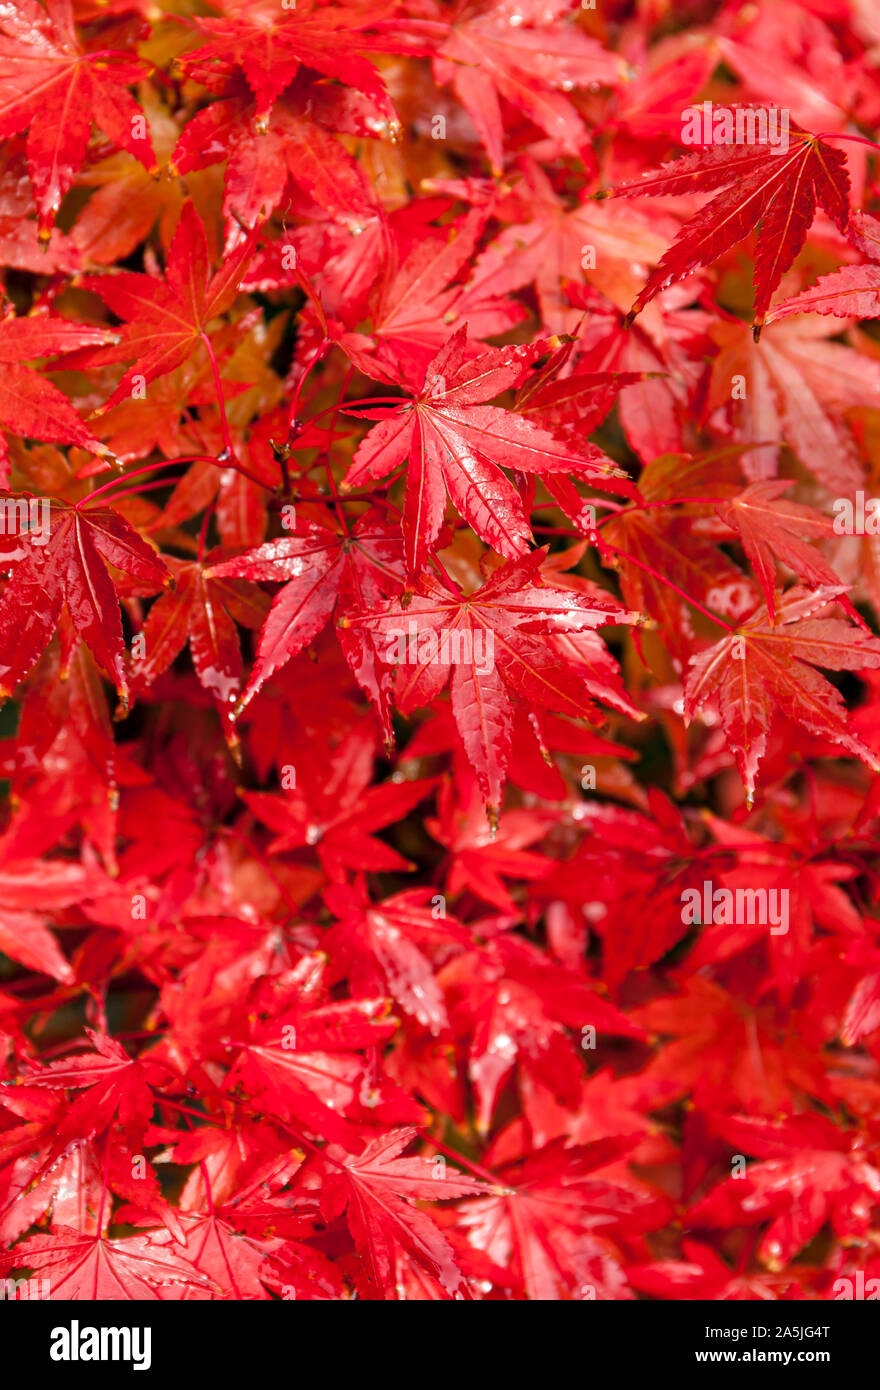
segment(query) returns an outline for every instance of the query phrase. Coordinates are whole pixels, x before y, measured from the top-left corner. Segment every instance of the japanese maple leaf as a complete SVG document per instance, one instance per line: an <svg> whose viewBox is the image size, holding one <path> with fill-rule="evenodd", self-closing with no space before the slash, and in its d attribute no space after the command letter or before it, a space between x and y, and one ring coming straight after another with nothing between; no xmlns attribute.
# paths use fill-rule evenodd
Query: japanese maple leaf
<svg viewBox="0 0 880 1390"><path fill-rule="evenodd" d="M681 1257L627 1267L627 1277L633 1288L654 1298L664 1299L742 1301L780 1299L791 1293L797 1298L799 1288L792 1277L731 1269L709 1246L693 1240L683 1240Z"/></svg>
<svg viewBox="0 0 880 1390"><path fill-rule="evenodd" d="M591 717L595 709L589 677L576 652L554 651L539 636L577 634L610 623L631 623L639 620L601 590L582 597L577 591L535 582L545 551L538 551L503 565L474 593L467 596L449 580L446 587L427 574L407 605L399 598L386 602L379 611L353 615L344 621L363 623L373 634L383 660L398 667L394 699L403 713L430 703L449 684L453 714L467 755L476 771L488 803L496 812L500 805L511 745L513 710L511 696L558 712Z"/></svg>
<svg viewBox="0 0 880 1390"><path fill-rule="evenodd" d="M209 103L185 125L173 154L173 168L182 175L226 159L224 209L232 245L241 235L237 222L249 228L279 205L289 177L327 213L337 215L353 224L378 212L376 197L360 167L337 138L319 123L320 112L313 109L316 93L315 85L297 82L294 89L276 102L269 116L260 114L253 100L241 95Z"/></svg>
<svg viewBox="0 0 880 1390"><path fill-rule="evenodd" d="M39 225L34 215L37 211L31 184L27 174L23 139L14 138L5 141L0 152L0 258L7 267L39 274L62 272L73 273L79 266L78 250L67 235L55 226L47 239L38 237Z"/></svg>
<svg viewBox="0 0 880 1390"><path fill-rule="evenodd" d="M480 255L473 271L473 291L488 296L507 294L531 283L535 286L545 327L554 333L573 332L582 316L582 308L571 305L564 291L565 283L586 281L595 296L625 312L647 269L657 264L675 231L675 222L665 213L652 218L648 209L617 206L601 207L585 193L574 207L560 196L547 172L537 161L523 155L518 162L522 177L500 210L508 224Z"/></svg>
<svg viewBox="0 0 880 1390"><path fill-rule="evenodd" d="M158 170L149 171L126 151L118 150L104 158L91 161L78 177L77 186L86 186L93 191L70 232L70 243L85 265L110 266L127 258L148 237L155 225L162 248L169 246L185 197L182 181L157 176ZM143 83L138 91L160 168L166 170L179 133L179 127L158 93Z"/></svg>
<svg viewBox="0 0 880 1390"><path fill-rule="evenodd" d="M110 452L89 431L66 396L43 375L24 364L29 360L55 357L115 339L107 330L41 314L18 318L8 316L0 321L0 425L20 436L84 447L103 457ZM0 464L7 469L8 449L0 435Z"/></svg>
<svg viewBox="0 0 880 1390"><path fill-rule="evenodd" d="M308 999L274 1019L252 1026L252 1037L238 1050L226 1084L230 1091L241 1086L269 1112L294 1125L297 1131L315 1135L351 1150L359 1147L358 1125L369 1115L372 1120L382 1116L383 1102L394 1101L393 1089L383 1077L378 1087L370 1086L365 1059L357 1053L378 1046L396 1032L397 1020L388 1015L387 1000L375 998L342 1001L311 1007ZM407 1119L412 1119L419 1107L408 1105Z"/></svg>
<svg viewBox="0 0 880 1390"><path fill-rule="evenodd" d="M664 292L633 327L624 327L624 312L618 307L625 288L620 276L600 294L593 286L564 282L565 319L573 319L569 331L577 332L578 358L591 368L640 374L642 379L623 388L619 402L619 415L629 443L646 467L659 457L691 450L693 444L687 425L701 381L698 364L709 349L706 337L713 318L688 306L693 294L684 286L674 286ZM599 283L595 272L589 272L590 280ZM626 303L631 302L630 292L626 290Z"/></svg>
<svg viewBox="0 0 880 1390"><path fill-rule="evenodd" d="M862 405L880 407L880 364L840 342L829 341L838 331L836 324L807 316L781 325L756 345L745 324L722 322L710 326L709 335L720 349L714 361L706 401L706 418L749 447L742 455L742 468L749 481L761 481L776 476L781 445L786 442L803 464L833 496L850 495L864 484L864 468L845 412ZM745 394L731 387L741 385L745 381Z"/></svg>
<svg viewBox="0 0 880 1390"><path fill-rule="evenodd" d="M622 1266L621 1251L608 1236L615 1216L625 1221L636 1206L630 1191L600 1171L636 1145L634 1135L566 1148L562 1139L496 1170L502 1192L473 1200L462 1208L457 1222L473 1246L489 1255L498 1267L511 1271L524 1295L531 1300L627 1299L632 1297ZM657 1203L651 1224L662 1224L664 1211ZM637 1227L644 1218L640 1217L631 1223Z"/></svg>
<svg viewBox="0 0 880 1390"><path fill-rule="evenodd" d="M72 0L46 0L45 9L34 0L19 0L0 17L0 139L28 130L27 161L39 209L41 235L47 239L63 198L85 158L93 121L117 147L125 149L149 169L155 161L152 146L145 124L140 134L141 110L127 89L145 75L145 66L127 53L99 48L91 52L77 38Z"/></svg>
<svg viewBox="0 0 880 1390"><path fill-rule="evenodd" d="M329 1147L321 1197L322 1214L329 1222L345 1213L352 1236L366 1264L368 1279L386 1297L395 1295L397 1250L403 1247L428 1268L451 1295L463 1281L450 1245L429 1214L413 1205L414 1199L441 1200L485 1192L485 1185L444 1166L440 1168L425 1157L399 1157L412 1142L419 1131L409 1126L372 1140L357 1156Z"/></svg>
<svg viewBox="0 0 880 1390"><path fill-rule="evenodd" d="M805 582L820 586L838 584L838 575L822 553L809 544L807 540L827 538L833 534L833 521L809 507L781 497L793 485L788 479L752 483L738 496L718 507L719 515L738 533L753 570L761 585L771 622L775 616L776 561L783 563Z"/></svg>
<svg viewBox="0 0 880 1390"><path fill-rule="evenodd" d="M734 1104L759 1113L777 1114L792 1110L806 1094L831 1105L831 1096L819 1058L823 1039L820 1033L801 1024L800 1033L795 1032L792 1012L786 1011L781 1022L776 1006L755 1006L697 974L683 983L680 993L665 995L630 1013L630 1021L668 1040L633 1081L634 1099L650 1109L660 1095L664 1103L676 1096L689 1096L698 1107L719 1109Z"/></svg>
<svg viewBox="0 0 880 1390"><path fill-rule="evenodd" d="M560 1101L574 1109L579 1099L584 1069L565 1027L578 1030L587 1023L609 1036L642 1037L641 1029L598 993L594 982L545 960L534 946L511 936L501 936L483 952L461 956L444 968L440 979L448 996L453 1030L468 1037L468 1068L476 1098L476 1123L479 1134L487 1135L503 1089L516 1069L545 1084Z"/></svg>
<svg viewBox="0 0 880 1390"><path fill-rule="evenodd" d="M707 816L707 827L711 827L721 847L727 844L737 848L734 863L721 859L710 875L719 887L734 890L760 888L785 892L785 918L776 924L777 930L768 934L767 926L747 921L723 921L728 914L721 907L708 924L704 922L684 969L697 972L765 941L769 963L767 984L773 984L780 1002L790 1005L797 982L815 972L815 927L837 936L839 945L862 951L866 945L862 918L844 888L856 875L855 867L838 861L833 854L813 845L802 851L792 843L779 843L738 825L735 830L720 818Z"/></svg>
<svg viewBox="0 0 880 1390"><path fill-rule="evenodd" d="M699 494L706 486L706 471L717 463L714 457L682 460L668 455L649 463L638 482L646 503L623 509L608 519L597 536L601 554L608 544L607 559L619 572L624 601L658 621L676 667L683 666L693 651L695 636L693 614L689 605L663 578L673 564L681 582L676 581L677 588L734 621L752 611L758 599L758 589L721 549L718 541L728 534L716 522L714 530L704 522L698 529L694 519L700 515ZM683 493L692 499L683 512L672 505L672 500ZM728 491L726 482L716 490Z"/></svg>
<svg viewBox="0 0 880 1390"><path fill-rule="evenodd" d="M123 360L135 360L101 409L105 412L131 395L139 377L145 385L184 364L199 344L206 344L208 324L228 309L235 298L241 276L252 254L256 232L241 242L225 259L221 269L211 275L205 229L191 202L185 204L168 253L164 278L127 271L83 278L83 286L99 295L114 314L123 320L114 346L78 354L75 365L90 369Z"/></svg>
<svg viewBox="0 0 880 1390"><path fill-rule="evenodd" d="M753 332L758 338L773 294L805 243L818 205L842 232L848 226L850 182L845 155L817 137L794 128L786 147L761 144L716 145L686 156L611 190L610 197L677 196L722 190L684 226L670 249L665 253L630 310L630 321L666 286L715 261L747 236L756 225L760 227L754 275Z"/></svg>
<svg viewBox="0 0 880 1390"><path fill-rule="evenodd" d="M117 758L110 713L101 675L86 645L79 639L68 616L62 615L59 630L35 665L20 696L18 728L15 743L15 766L11 776L11 793L19 805L5 837L8 858L18 858L28 845L36 853L62 841L70 828L79 823L100 851L109 873L115 872L116 814L118 801Z"/></svg>
<svg viewBox="0 0 880 1390"><path fill-rule="evenodd" d="M377 831L403 819L434 787L433 779L403 780L373 784L376 743L372 725L361 723L352 728L331 754L314 780L297 778L297 784L280 794L242 791L240 795L255 815L277 835L268 848L272 855L307 845L316 846L327 874L341 881L345 867L368 872L407 869L407 861L394 849L375 837Z"/></svg>
<svg viewBox="0 0 880 1390"><path fill-rule="evenodd" d="M775 625L766 612L760 611L709 649L692 658L685 686L685 716L689 719L708 703L718 708L727 740L736 760L750 805L754 798L756 775L777 710L816 736L846 749L876 771L880 770L878 756L848 728L846 707L840 695L815 669L856 670L880 667L880 640L840 619L827 616L829 606L844 590L839 586L824 586L809 593L798 586L788 591L777 606Z"/></svg>
<svg viewBox="0 0 880 1390"><path fill-rule="evenodd" d="M31 1236L0 1258L0 1269L26 1267L49 1277L53 1300L120 1300L157 1301L179 1298L187 1291L202 1291L203 1296L215 1292L215 1287L207 1276L199 1272L179 1248L165 1249L153 1244L149 1236L136 1235L112 1240L102 1235L89 1235L65 1226L58 1226L48 1233Z"/></svg>
<svg viewBox="0 0 880 1390"><path fill-rule="evenodd" d="M266 1267L270 1257L284 1249L285 1242L278 1238L261 1239L236 1229L234 1209L221 1209L203 1213L181 1212L179 1217L185 1239L185 1256L196 1270L217 1290L215 1297L233 1300L268 1300L269 1295L261 1278L261 1272L268 1274ZM170 1233L153 1232L149 1238L153 1249L167 1249L171 1255L176 1253Z"/></svg>
<svg viewBox="0 0 880 1390"><path fill-rule="evenodd" d="M489 349L475 358L466 350L467 326L462 325L429 364L411 399L397 409L373 408L367 414L382 421L362 441L342 485L343 491L384 476L408 460L403 529L407 571L412 577L423 569L440 536L447 492L459 512L485 542L509 559L526 554L531 534L520 494L502 471L503 466L530 474L568 472L618 491L632 490L619 469L595 446L586 441L576 451L524 417L483 403L519 382L543 347Z"/></svg>
<svg viewBox="0 0 880 1390"><path fill-rule="evenodd" d="M438 797L438 817L426 820L426 827L434 838L448 850L447 892L454 897L466 890L503 913L517 914L517 908L503 880L507 877L528 882L545 877L552 870L552 863L541 854L528 848L547 835L555 822L553 814L539 808L515 808L506 812L499 825L487 823L484 794L470 765L466 763L441 785Z"/></svg>
<svg viewBox="0 0 880 1390"><path fill-rule="evenodd" d="M155 1103L149 1082L150 1069L141 1062L130 1058L121 1045L111 1038L86 1027L86 1032L96 1051L92 1053L75 1055L62 1061L51 1063L47 1068L27 1078L27 1085L52 1089L81 1090L85 1093L73 1103L61 1123L58 1134L58 1145L69 1143L72 1137L92 1137L106 1128L117 1116L132 1152L139 1151Z"/></svg>
<svg viewBox="0 0 880 1390"><path fill-rule="evenodd" d="M209 554L204 564L169 560L169 568L175 580L175 589L154 602L142 631L145 649L144 657L135 664L138 684L149 685L170 665L188 639L196 672L202 685L215 698L228 738L232 737L232 707L239 692L243 667L238 634L234 619L249 628L259 628L269 602L262 595L240 581L215 578L205 572L212 559Z"/></svg>
<svg viewBox="0 0 880 1390"><path fill-rule="evenodd" d="M436 1035L449 1026L443 995L436 979L432 956L441 950L447 956L451 947L469 946L473 935L466 927L436 910L436 897L429 906L427 890L403 892L371 905L362 883L357 890L333 886L327 890L326 901L339 920L323 938L331 960L333 973L347 976L355 995L375 993L386 989L403 1010Z"/></svg>
<svg viewBox="0 0 880 1390"><path fill-rule="evenodd" d="M782 1270L829 1220L836 1238L848 1243L866 1241L871 1229L871 1209L880 1204L880 1172L863 1148L858 1132L844 1130L822 1115L797 1115L777 1121L748 1117L718 1117L713 1126L737 1151L760 1158L742 1174L724 1180L688 1213L691 1227L731 1227L771 1221L758 1246L758 1257L772 1272Z"/></svg>
<svg viewBox="0 0 880 1390"><path fill-rule="evenodd" d="M579 819L584 835L574 855L553 867L534 894L543 901L564 902L582 918L585 914L591 930L602 938L602 976L610 987L617 990L630 971L642 969L665 956L686 932L681 912L682 890L692 882L692 863L695 852L680 813L657 788L648 790L648 816L629 808L592 803L582 807ZM589 903L584 913L583 882L590 883Z"/></svg>
<svg viewBox="0 0 880 1390"><path fill-rule="evenodd" d="M243 709L276 671L311 643L326 624L338 603L344 611L355 605L373 605L403 587L402 549L399 528L388 525L375 510L360 516L348 533L337 527L298 517L294 533L268 543L235 558L210 564L205 576L214 582L234 577L283 583L262 628L252 671L237 708ZM387 740L391 732L387 689L391 674L377 663L371 642L360 629L340 631L340 640L347 662L360 685L377 704Z"/></svg>
<svg viewBox="0 0 880 1390"><path fill-rule="evenodd" d="M10 854L8 838L3 839L3 865L0 871L0 951L31 969L43 972L66 984L73 983L74 973L48 927L52 912L69 907L102 892L106 882L102 875L77 863L43 859L17 860Z"/></svg>
<svg viewBox="0 0 880 1390"><path fill-rule="evenodd" d="M182 1207L191 1210L200 1209L207 1204L208 1191L216 1206L224 1206L241 1187L243 1181L252 1171L261 1172L265 1164L286 1153L286 1142L280 1140L271 1123L264 1116L254 1120L243 1119L234 1129L207 1124L181 1135L172 1150L174 1161L182 1165L194 1165L181 1196Z"/></svg>
<svg viewBox="0 0 880 1390"><path fill-rule="evenodd" d="M439 84L449 83L468 112L492 161L493 172L500 173L504 166L504 116L501 97L543 129L559 150L570 155L583 155L589 147L589 134L566 93L576 86L619 86L626 71L619 58L565 19L572 8L568 0L552 0L546 4L514 4L509 0L491 0L477 5L458 5L442 44L434 50L434 73ZM406 31L406 21L394 20L395 32Z"/></svg>
<svg viewBox="0 0 880 1390"><path fill-rule="evenodd" d="M522 306L510 297L491 293L455 281L464 269L469 269L486 219L483 209L475 209L459 220L439 230L430 227L411 244L399 234L386 241L384 261L377 266L379 272L366 303L352 295L348 279L343 286L338 311L348 329L333 336L352 362L367 374L397 383L401 376L411 380L428 365L448 340L450 326L466 323L470 338L462 338L462 349L475 358L487 350L479 340L508 331L525 316ZM352 331L366 317L371 325L372 346L363 331Z"/></svg>
<svg viewBox="0 0 880 1390"><path fill-rule="evenodd" d="M254 93L260 113L266 113L303 65L367 94L389 121L395 116L382 81L374 66L356 50L364 48L383 48L381 40L366 37L372 19L364 5L348 3L329 8L318 0L299 0L297 6L282 10L273 0L222 0L214 7L221 12L221 18L199 17L194 26L209 38L207 42L184 56L182 63L188 75L214 90L219 80L240 69Z"/></svg>
<svg viewBox="0 0 880 1390"><path fill-rule="evenodd" d="M780 108L789 108L796 121L827 131L848 130L853 114L868 99L863 87L867 76L861 63L843 57L836 32L827 21L832 19L791 0L780 0L770 8L749 13L716 37L718 57L733 69L754 101L768 102Z"/></svg>
<svg viewBox="0 0 880 1390"><path fill-rule="evenodd" d="M25 1121L0 1135L0 1240L11 1243L35 1224L49 1218L57 1225L71 1225L88 1234L97 1234L97 1214L100 1207L103 1168L94 1144L79 1137L68 1144L63 1154L53 1153L53 1142L66 1107L62 1096L50 1096L24 1085L6 1088L2 1101L3 1108Z"/></svg>
<svg viewBox="0 0 880 1390"><path fill-rule="evenodd" d="M156 589L169 579L169 573L157 554L116 510L105 506L68 507L52 502L46 544L30 545L24 559L19 560L0 600L0 699L7 698L33 665L48 642L65 608L74 626L127 705L129 689L118 600L108 565Z"/></svg>
<svg viewBox="0 0 880 1390"><path fill-rule="evenodd" d="M880 221L864 213L853 212L848 227L848 239L869 258L867 262L845 266L835 272L821 277L815 284L798 295L774 306L767 315L767 324L801 313L815 313L840 317L875 318L880 314Z"/></svg>

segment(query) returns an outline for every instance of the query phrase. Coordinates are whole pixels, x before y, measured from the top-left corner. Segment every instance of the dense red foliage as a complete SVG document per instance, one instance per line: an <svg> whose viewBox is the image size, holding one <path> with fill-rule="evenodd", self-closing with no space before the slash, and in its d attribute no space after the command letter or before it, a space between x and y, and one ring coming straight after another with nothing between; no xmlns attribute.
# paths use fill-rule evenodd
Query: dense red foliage
<svg viewBox="0 0 880 1390"><path fill-rule="evenodd" d="M16 0L0 12L0 517L0 776L0 1273L46 1278L53 1298L218 1299L835 1299L880 1291L880 639L880 333L878 16L862 0L459 0Z"/></svg>

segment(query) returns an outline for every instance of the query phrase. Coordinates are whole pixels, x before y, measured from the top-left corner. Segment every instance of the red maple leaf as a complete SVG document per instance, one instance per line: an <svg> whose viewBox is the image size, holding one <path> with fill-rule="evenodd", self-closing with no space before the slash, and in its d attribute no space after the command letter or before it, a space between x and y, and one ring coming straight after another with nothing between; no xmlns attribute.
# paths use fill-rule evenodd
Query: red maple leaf
<svg viewBox="0 0 880 1390"><path fill-rule="evenodd" d="M880 1171L852 1137L821 1115L803 1115L776 1122L750 1117L718 1117L717 1128L725 1140L761 1160L749 1166L744 1174L727 1178L689 1211L689 1223L696 1228L771 1221L758 1246L759 1259L773 1272L782 1269L829 1220L836 1237L844 1241L864 1239L870 1230L871 1210L880 1200Z"/></svg>
<svg viewBox="0 0 880 1390"><path fill-rule="evenodd" d="M28 1078L28 1085L53 1089L80 1090L84 1092L73 1104L60 1125L55 1147L60 1149L74 1137L93 1137L118 1118L132 1152L139 1151L154 1104L150 1081L150 1069L140 1062L132 1060L116 1040L87 1029L87 1034L95 1049L95 1053L78 1055L67 1060L53 1063L43 1071Z"/></svg>
<svg viewBox="0 0 880 1390"><path fill-rule="evenodd" d="M270 844L270 853L280 853L305 845L316 846L329 877L344 878L343 869L374 870L406 869L406 861L396 850L375 838L375 833L398 820L428 795L434 784L430 779L388 781L383 785L371 785L376 748L372 727L355 726L334 751L329 771L324 769L322 781L292 786L281 794L242 791L241 796L256 816L275 832L276 837Z"/></svg>
<svg viewBox="0 0 880 1390"><path fill-rule="evenodd" d="M440 1200L481 1192L485 1185L423 1157L399 1157L415 1138L418 1131L410 1126L376 1138L358 1156L328 1149L322 1193L322 1213L327 1221L345 1213L352 1235L365 1261L368 1280L386 1296L396 1285L397 1248L404 1247L431 1271L448 1293L454 1293L463 1280L451 1247L428 1213L413 1205L413 1199Z"/></svg>
<svg viewBox="0 0 880 1390"><path fill-rule="evenodd" d="M783 563L805 582L821 586L835 585L839 576L821 553L807 543L807 539L826 538L833 534L833 523L810 508L781 497L793 485L787 479L752 483L742 494L719 507L720 516L739 533L752 569L762 586L771 623L775 616L776 561Z"/></svg>
<svg viewBox="0 0 880 1390"><path fill-rule="evenodd" d="M0 426L24 436L80 446L102 456L111 452L91 434L66 396L54 385L24 363L39 358L53 358L113 339L114 335L99 327L84 325L45 315L36 315L25 318L6 317L0 320L0 363L3 369L0 379ZM8 447L0 435L0 464L8 477Z"/></svg>
<svg viewBox="0 0 880 1390"><path fill-rule="evenodd" d="M260 113L266 112L304 65L367 94L390 120L394 115L382 81L372 64L355 50L359 48L382 48L380 41L366 37L371 22L367 11L361 4L347 3L330 11L317 0L300 0L298 5L282 11L270 0L222 0L218 5L222 18L200 17L197 26L209 40L184 57L187 73L211 87L234 70L241 69L255 95Z"/></svg>
<svg viewBox="0 0 880 1390"><path fill-rule="evenodd" d="M442 901L426 902L424 892L404 892L382 902L370 905L362 884L358 892L331 886L326 899L340 920L327 935L326 942L336 971L349 977L354 992L367 994L380 981L400 1007L435 1034L449 1027L442 991L435 977L432 955L448 954L450 946L468 946L472 935L463 925L446 916Z"/></svg>
<svg viewBox="0 0 880 1390"><path fill-rule="evenodd" d="M123 360L135 359L101 409L106 411L155 380L185 363L197 347L211 347L206 330L211 321L228 309L234 298L244 269L251 257L255 236L247 238L225 259L222 268L211 275L204 227L191 202L184 205L174 238L169 248L164 278L127 271L82 280L85 287L100 295L112 312L124 321L114 346L78 354L77 365L88 369Z"/></svg>
<svg viewBox="0 0 880 1390"><path fill-rule="evenodd" d="M489 806L498 810L511 746L513 709L511 695L522 699L527 705L590 717L594 709L588 673L578 649L553 651L539 640L539 634L564 636L586 632L606 623L638 621L638 615L626 611L598 589L583 597L574 591L535 582L544 553L540 551L499 567L477 591L467 596L448 580L446 586L426 575L408 602L395 598L368 614L355 613L343 619L343 623L363 623L374 635L382 660L397 667L394 699L403 713L430 702L449 684L453 713L467 756L475 768Z"/></svg>
<svg viewBox="0 0 880 1390"><path fill-rule="evenodd" d="M438 12L438 21L416 21L401 26L404 45L411 28L413 48L423 33L429 40L424 50L434 54L434 69L438 82L451 84L474 123L491 158L494 173L504 168L504 126L502 98L542 128L564 154L581 155L589 148L588 132L567 94L576 86L618 86L625 71L619 59L571 23L561 21L570 7L566 0L542 4L525 3L514 9L503 0L483 0L478 6L460 6L449 23L443 10Z"/></svg>
<svg viewBox="0 0 880 1390"><path fill-rule="evenodd" d="M671 248L665 253L629 312L632 319L665 287L703 265L711 264L744 238L757 225L760 229L754 276L755 298L753 318L755 338L759 336L774 291L802 248L819 205L842 231L848 224L850 182L845 155L817 137L794 128L790 139L776 147L764 142L717 145L682 158L611 190L614 197L677 196L723 189L685 225Z"/></svg>
<svg viewBox="0 0 880 1390"><path fill-rule="evenodd" d="M45 543L29 546L24 558L20 558L0 600L0 698L7 698L31 668L51 636L65 608L73 624L127 705L129 690L118 601L108 564L155 590L170 578L162 559L122 517L110 507L66 507L52 503Z"/></svg>
<svg viewBox="0 0 880 1390"><path fill-rule="evenodd" d="M59 1226L48 1233L30 1236L5 1255L0 1255L0 1268L27 1267L50 1278L53 1298L75 1300L122 1300L157 1301L179 1298L188 1293L211 1294L216 1288L207 1276L199 1272L185 1255L177 1249L164 1249L152 1243L149 1236L134 1235L112 1239L102 1235L86 1235L70 1227Z"/></svg>
<svg viewBox="0 0 880 1390"><path fill-rule="evenodd" d="M686 708L689 718L711 701L716 701L750 801L754 798L757 770L765 751L777 708L812 733L842 747L863 760L876 771L880 766L877 755L848 729L845 706L836 691L815 669L858 670L880 666L880 640L842 620L828 616L829 607L842 591L839 587L826 586L810 592L797 588L789 590L777 608L775 623L761 611L712 647L692 659L686 685Z"/></svg>
<svg viewBox="0 0 880 1390"><path fill-rule="evenodd" d="M140 108L126 89L145 75L145 65L124 51L84 48L76 32L73 7L69 0L47 0L45 9L34 0L17 0L15 7L4 13L0 22L0 139L28 130L27 162L39 209L41 235L46 241L64 196L85 158L93 121L116 146L126 150L149 168L155 162L150 136Z"/></svg>
<svg viewBox="0 0 880 1390"><path fill-rule="evenodd" d="M402 550L399 530L383 521L378 513L366 512L347 533L328 518L319 522L298 518L294 533L237 557L210 564L206 579L214 581L234 577L283 583L262 626L253 671L239 702L240 710L255 696L269 677L315 639L339 603L346 609L357 603L373 604L403 587ZM387 688L389 675L378 667L371 645L357 629L349 629L342 637L342 649L356 679L379 706L386 735L390 736Z"/></svg>
<svg viewBox="0 0 880 1390"><path fill-rule="evenodd" d="M350 490L370 479L380 479L408 460L407 484L403 528L407 569L411 576L422 570L439 537L447 495L481 538L507 558L525 555L530 537L519 492L500 469L504 466L528 473L570 472L616 491L630 490L621 471L595 446L586 443L576 452L528 419L483 403L519 382L543 347L489 349L475 358L465 349L466 329L463 325L429 363L410 401L393 411L385 408L368 412L383 422L373 428L360 445L341 487Z"/></svg>
<svg viewBox="0 0 880 1390"><path fill-rule="evenodd" d="M170 665L188 640L199 681L216 701L230 737L232 733L232 708L239 692L243 665L235 619L246 627L258 628L264 618L267 604L259 593L236 581L219 579L206 572L205 566L212 562L209 554L204 564L172 561L169 567L175 581L174 590L162 596L152 607L142 631L145 651L137 666L138 683L148 687Z"/></svg>
<svg viewBox="0 0 880 1390"><path fill-rule="evenodd" d="M497 1170L501 1193L472 1200L461 1212L458 1219L471 1244L488 1255L499 1268L511 1270L525 1297L538 1300L605 1300L631 1297L609 1215L617 1212L625 1225L634 1203L632 1195L600 1170L633 1147L632 1138L604 1140L570 1149L561 1140ZM662 1206L658 1204L653 1219L662 1219Z"/></svg>

